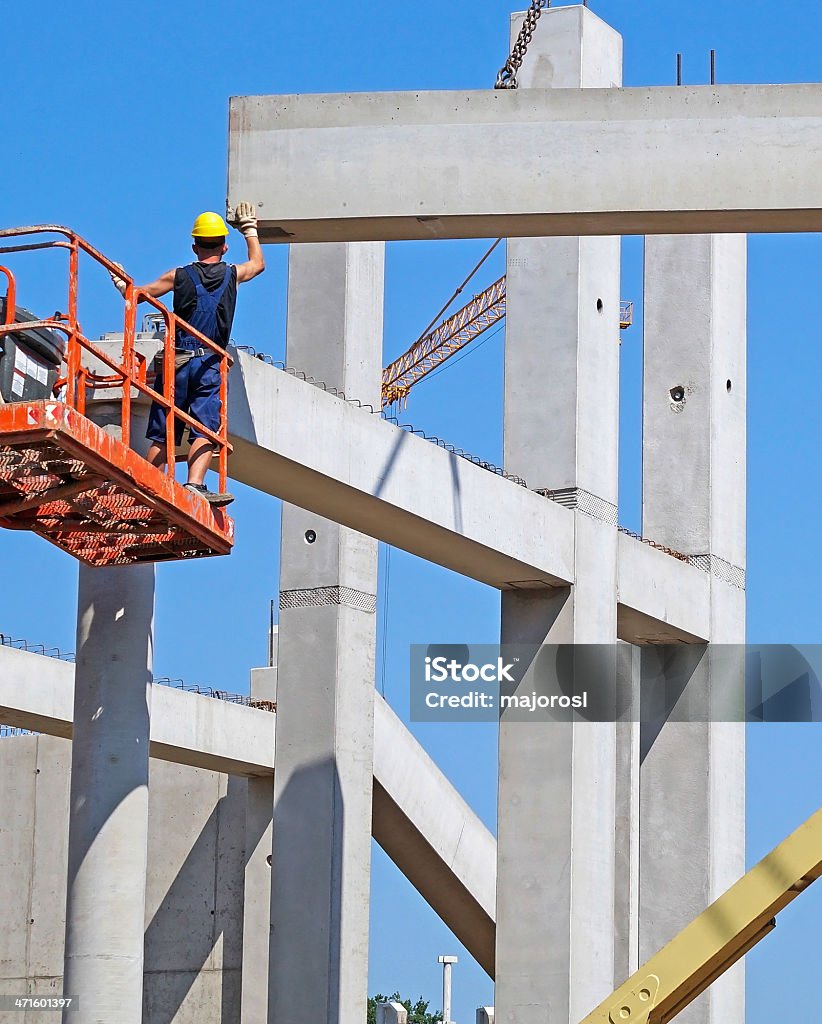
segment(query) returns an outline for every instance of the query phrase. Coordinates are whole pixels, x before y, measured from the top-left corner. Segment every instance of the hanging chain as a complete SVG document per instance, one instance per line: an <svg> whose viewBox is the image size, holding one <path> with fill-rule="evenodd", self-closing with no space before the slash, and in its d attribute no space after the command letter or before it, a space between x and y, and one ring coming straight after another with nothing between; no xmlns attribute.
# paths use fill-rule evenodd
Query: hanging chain
<svg viewBox="0 0 822 1024"><path fill-rule="evenodd" d="M510 55L497 77L495 89L518 89L518 83L517 74L522 64L543 9L550 6L550 0L531 0L530 8L526 14L524 23Z"/></svg>

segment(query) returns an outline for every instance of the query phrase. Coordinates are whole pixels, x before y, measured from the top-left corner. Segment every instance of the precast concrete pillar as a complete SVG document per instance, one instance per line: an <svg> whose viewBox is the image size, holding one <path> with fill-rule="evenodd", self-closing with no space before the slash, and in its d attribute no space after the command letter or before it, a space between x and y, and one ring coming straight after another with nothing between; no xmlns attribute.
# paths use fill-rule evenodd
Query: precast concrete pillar
<svg viewBox="0 0 822 1024"><path fill-rule="evenodd" d="M267 1019L270 921L271 865L273 798L273 776L261 778L249 778L247 784L246 823L246 859L244 885L242 960L241 1024L260 1024ZM276 626L270 639L270 662L269 667L251 670L250 694L253 699L277 703L277 635Z"/></svg>
<svg viewBox="0 0 822 1024"><path fill-rule="evenodd" d="M690 557L710 575L711 647L669 654L661 672L683 690L676 712L692 706L694 720L644 722L642 728L640 786L640 959L644 961L737 880L745 871L745 724L724 719L744 683L746 508L746 301L747 240L745 235L657 236L646 238L643 466L643 534ZM681 1014L685 1024L741 1024L744 1020L744 967L741 962ZM650 672L660 673L659 653L649 650L644 655L643 686L649 686Z"/></svg>
<svg viewBox="0 0 822 1024"><path fill-rule="evenodd" d="M373 710L376 634L377 542L294 506L284 505L282 524L271 906L269 1024L360 1024L366 1017L373 764ZM287 346L288 363L378 409L380 398L384 277L384 244L336 244L290 247ZM304 424L312 444L333 444L335 440L310 433L320 429L319 421Z"/></svg>
<svg viewBox="0 0 822 1024"><path fill-rule="evenodd" d="M146 873L147 867L150 692L153 664L154 565L92 569L80 564L79 575L73 732L72 740L64 994L77 998L77 1008L62 1017L69 1024L140 1024L142 1019ZM136 448L145 433L145 419L139 414L132 427ZM111 410L102 407L91 414L104 425Z"/></svg>
<svg viewBox="0 0 822 1024"><path fill-rule="evenodd" d="M605 645L613 665L617 637L616 602L618 463L620 239L589 237L508 240L504 466L573 510L575 521L575 585L570 588L503 592L501 637L504 643ZM615 799L616 735L613 723L548 724L512 721L504 711L500 726L500 751L496 983L496 1017L507 1024L566 1024L580 1019L614 988ZM589 10L580 6L544 10L520 74L520 88L619 87L622 79L622 37ZM512 39L518 34L523 15L513 16Z"/></svg>

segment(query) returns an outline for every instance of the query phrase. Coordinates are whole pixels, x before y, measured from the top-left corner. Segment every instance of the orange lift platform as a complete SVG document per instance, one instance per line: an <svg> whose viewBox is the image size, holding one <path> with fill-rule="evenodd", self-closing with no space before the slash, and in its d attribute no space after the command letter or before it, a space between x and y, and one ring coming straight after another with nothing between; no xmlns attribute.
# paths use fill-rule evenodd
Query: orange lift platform
<svg viewBox="0 0 822 1024"><path fill-rule="evenodd" d="M17 321L17 282L11 269L0 266L8 284L0 329L0 347L7 336L43 329L64 335L66 376L59 381L61 400L0 401L0 527L32 531L90 566L126 565L229 554L233 546L234 522L223 510L214 508L175 480L175 422L193 425L216 446L220 491L226 490L228 454L227 421L228 354L136 286L126 273L71 230L55 224L0 230L1 254L56 248L67 250L69 266L67 313L56 312L50 320ZM123 345L120 362L83 335L78 318L78 279L81 253L126 281ZM217 433L205 429L174 404L175 336L181 327L220 357L221 420ZM141 395L166 407L166 468L156 468L130 447L132 402ZM164 393L155 392L145 357L135 350L138 303L147 302L162 315L165 325L163 360ZM100 388L120 404L120 437L102 428L86 416L87 396ZM32 239L41 235L58 235L57 239ZM99 373L100 364L111 373Z"/></svg>

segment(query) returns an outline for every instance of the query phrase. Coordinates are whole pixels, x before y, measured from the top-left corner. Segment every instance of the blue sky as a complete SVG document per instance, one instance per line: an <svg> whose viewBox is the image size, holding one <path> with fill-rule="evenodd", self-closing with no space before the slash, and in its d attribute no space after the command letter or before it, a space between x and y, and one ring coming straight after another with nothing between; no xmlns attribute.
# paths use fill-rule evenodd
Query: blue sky
<svg viewBox="0 0 822 1024"><path fill-rule="evenodd" d="M507 52L508 5L497 0L418 0L412 6L358 1L335 5L199 2L115 4L43 2L4 9L3 101L0 117L5 157L0 175L0 225L54 221L70 224L141 279L188 259L189 224L201 209L221 209L225 196L227 99L232 94L490 87ZM755 237L750 240L749 482L748 629L753 642L820 642L818 580L822 557L819 463L820 407L819 279L822 251L819 235ZM243 692L250 668L265 662L268 601L277 594L279 505L268 497L238 487L238 543L232 558L158 569L156 672ZM822 76L819 46L822 12L809 4L786 13L763 0L682 5L604 0L590 6L625 35L626 85L673 83L676 51L683 52L685 82L706 82L709 49L717 48L719 82L818 81ZM383 559L379 684L401 715L407 712L407 645L437 641L494 642L498 636L498 594L395 550ZM474 1007L493 1000L491 984L379 850L375 850L371 991L421 993L440 1006L438 953L457 952L454 1017L462 1024L473 1021ZM818 727L770 726L749 729L748 852L752 864L820 805L822 764ZM502 332L415 392L406 417L414 424L495 462L501 458ZM35 538L9 533L0 536L6 585L0 589L0 631L73 650L76 583L75 563ZM777 932L748 958L749 1024L819 1018L820 1000L816 969L822 893L811 892L782 916ZM385 357L391 359L415 338L485 247L475 242L391 244L387 259ZM626 239L622 295L637 302L638 324L623 336L620 521L639 528L642 244ZM488 726L415 726L417 735L491 828L495 817L495 734ZM236 341L282 356L285 318L285 250L268 248L269 273L243 292L233 334ZM118 299L107 280L84 278L82 320L89 334L118 328ZM21 277L22 304L48 311L60 304L56 261L33 260ZM482 275L488 284L503 268L501 249Z"/></svg>

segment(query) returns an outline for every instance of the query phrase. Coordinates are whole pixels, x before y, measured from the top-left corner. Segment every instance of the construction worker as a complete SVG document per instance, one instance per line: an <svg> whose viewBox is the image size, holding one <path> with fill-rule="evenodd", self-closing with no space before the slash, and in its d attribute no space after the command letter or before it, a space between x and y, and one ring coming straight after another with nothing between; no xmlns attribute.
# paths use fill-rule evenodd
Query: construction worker
<svg viewBox="0 0 822 1024"><path fill-rule="evenodd" d="M192 231L196 262L171 270L141 289L157 299L174 291L173 312L222 348L228 345L235 309L237 286L253 279L265 270L264 258L258 238L256 210L252 203L240 202L235 210L235 225L245 238L248 257L245 262L234 265L221 261L227 250L228 227L221 216L212 212L204 212L196 218ZM175 405L214 433L219 429L221 409L220 390L220 356L201 345L197 338L178 327L175 340ZM191 426L187 488L218 508L233 502L233 495L210 491L204 484L206 472L213 458L215 445ZM147 437L152 443L145 458L157 467L166 463L166 411L154 401L150 409ZM154 389L163 394L162 354L154 361L157 374ZM112 281L124 296L127 283L111 272ZM176 443L180 445L186 424L176 420Z"/></svg>

